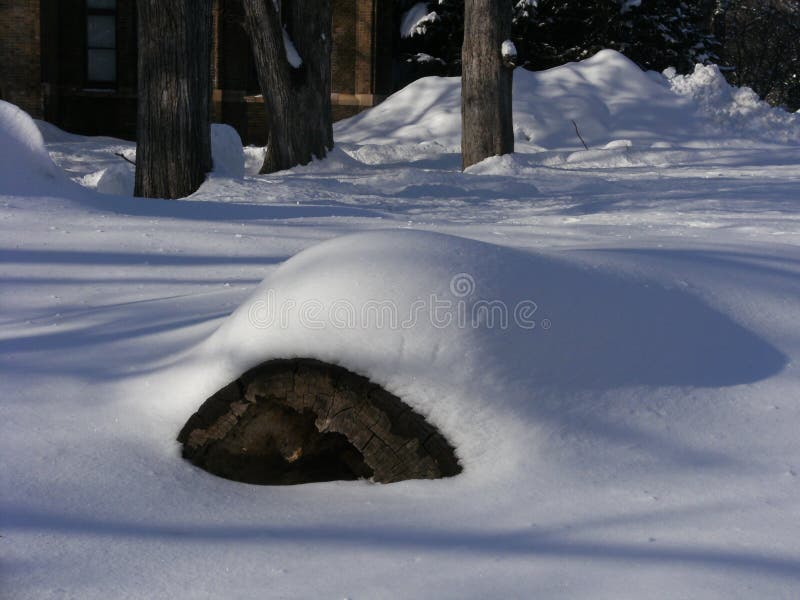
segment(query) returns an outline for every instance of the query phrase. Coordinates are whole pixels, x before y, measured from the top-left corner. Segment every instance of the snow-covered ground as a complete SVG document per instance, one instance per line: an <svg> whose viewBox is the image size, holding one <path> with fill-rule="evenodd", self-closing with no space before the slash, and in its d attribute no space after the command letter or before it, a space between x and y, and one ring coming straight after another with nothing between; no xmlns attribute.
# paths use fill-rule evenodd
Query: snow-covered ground
<svg viewBox="0 0 800 600"><path fill-rule="evenodd" d="M263 150L247 148L244 178L228 131L218 130L217 171L193 197L178 201L134 199L123 194L130 184L135 148L122 140L72 136L0 104L0 218L3 287L0 291L0 596L12 598L310 598L530 598L797 598L800 583L800 116L769 109L746 91L727 88L713 67L685 76L645 74L616 53L606 51L586 61L537 74L515 72L516 153L459 171L459 80L421 79L377 107L336 126L337 147L326 160L271 176L255 176ZM465 472L453 479L379 485L361 481L269 488L218 479L181 460L176 432L207 395L257 361L296 354L332 360L373 378L425 414L455 444ZM472 307L480 300L535 303L524 324L439 327L429 318L394 327L358 321L343 329L328 309L333 302L391 301L404 318L414 300L432 295ZM273 302L320 303L322 328L293 316L284 327L255 322L253 306L274 292Z"/></svg>

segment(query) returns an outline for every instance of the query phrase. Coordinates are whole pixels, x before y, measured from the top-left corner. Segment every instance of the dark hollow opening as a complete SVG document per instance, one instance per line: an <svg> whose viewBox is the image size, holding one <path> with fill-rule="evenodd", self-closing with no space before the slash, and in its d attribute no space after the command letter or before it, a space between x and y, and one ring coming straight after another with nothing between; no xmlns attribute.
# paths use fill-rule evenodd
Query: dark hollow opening
<svg viewBox="0 0 800 600"><path fill-rule="evenodd" d="M319 432L314 425L316 416L309 410L298 412L289 407L275 403L263 403L250 408L224 438L209 446L203 458L203 466L208 471L228 479L258 484L294 484L338 480L350 480L372 477L372 471L364 462L363 456L342 434L333 432Z"/></svg>
<svg viewBox="0 0 800 600"><path fill-rule="evenodd" d="M437 430L398 398L361 376L337 366L310 359L269 361L249 371L208 399L188 421L179 435L184 457L209 472L228 479L250 483L279 485L338 480L368 479L385 483L407 479L448 477L462 471L452 447Z"/></svg>

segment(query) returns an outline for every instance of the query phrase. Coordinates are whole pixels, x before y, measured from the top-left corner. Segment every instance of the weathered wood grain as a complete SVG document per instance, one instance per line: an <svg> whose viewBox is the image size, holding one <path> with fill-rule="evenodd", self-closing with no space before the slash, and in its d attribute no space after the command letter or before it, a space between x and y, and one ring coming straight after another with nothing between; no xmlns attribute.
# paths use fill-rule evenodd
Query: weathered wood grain
<svg viewBox="0 0 800 600"><path fill-rule="evenodd" d="M208 471L230 479L265 484L285 484L342 479L366 478L376 482L387 483L408 479L448 477L462 471L453 448L440 432L401 400L365 378L343 368L311 359L271 360L249 371L208 399L188 421L178 436L185 457Z"/></svg>

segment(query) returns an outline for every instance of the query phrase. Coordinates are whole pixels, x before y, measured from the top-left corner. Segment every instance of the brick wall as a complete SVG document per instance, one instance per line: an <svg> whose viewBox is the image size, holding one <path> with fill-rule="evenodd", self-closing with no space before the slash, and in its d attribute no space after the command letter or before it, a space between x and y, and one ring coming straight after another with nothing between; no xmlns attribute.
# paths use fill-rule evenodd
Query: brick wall
<svg viewBox="0 0 800 600"><path fill-rule="evenodd" d="M42 117L42 95L40 57L40 17L38 0L0 0L0 99L14 103L35 117Z"/></svg>
<svg viewBox="0 0 800 600"><path fill-rule="evenodd" d="M332 23L332 33L333 39L331 61L331 76L332 92L337 93L355 93L355 60L357 52L356 45L356 28L355 24L357 0L333 0L332 5L333 14Z"/></svg>
<svg viewBox="0 0 800 600"><path fill-rule="evenodd" d="M133 140L136 130L136 0L117 0L117 83L103 90L86 82L86 23L85 0L0 0L0 97L19 105L36 116L43 117L69 131L89 135L110 135ZM387 92L391 69L391 29L391 0L333 0L332 105L334 120L350 116L377 103ZM238 0L214 0L213 116L215 120L233 125L246 143L264 144L264 104L260 98L248 41L233 16L239 11Z"/></svg>

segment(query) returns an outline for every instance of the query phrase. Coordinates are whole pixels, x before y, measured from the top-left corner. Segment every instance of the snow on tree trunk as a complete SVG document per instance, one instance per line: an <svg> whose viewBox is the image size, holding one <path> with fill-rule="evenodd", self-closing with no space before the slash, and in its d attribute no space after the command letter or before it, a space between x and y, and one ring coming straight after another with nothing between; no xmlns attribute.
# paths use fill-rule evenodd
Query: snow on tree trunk
<svg viewBox="0 0 800 600"><path fill-rule="evenodd" d="M490 156L511 153L514 149L512 114L512 86L513 66L502 54L503 44L511 37L512 0L466 0L462 52L462 168L466 168Z"/></svg>
<svg viewBox="0 0 800 600"><path fill-rule="evenodd" d="M315 158L323 158L333 146L333 139L330 96L331 90L330 70L331 34L331 0L297 0L287 4L285 12L280 14L274 0L243 0L245 15L245 27L251 41L259 83L265 100L268 146L261 172L268 173L307 163Z"/></svg>
<svg viewBox="0 0 800 600"><path fill-rule="evenodd" d="M138 0L138 105L135 195L143 197L177 198L187 196L197 190L212 167L210 136L211 42L212 19L211 0Z"/></svg>

